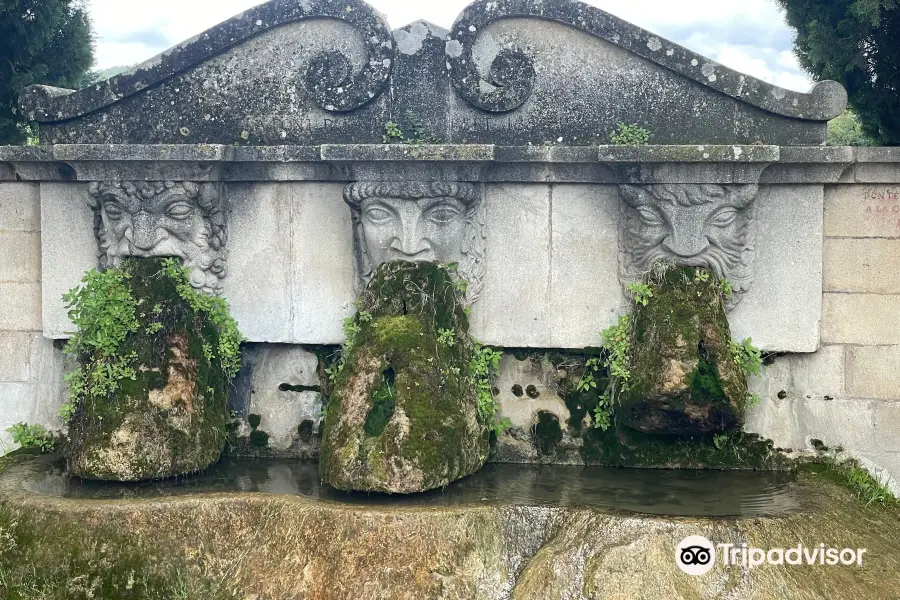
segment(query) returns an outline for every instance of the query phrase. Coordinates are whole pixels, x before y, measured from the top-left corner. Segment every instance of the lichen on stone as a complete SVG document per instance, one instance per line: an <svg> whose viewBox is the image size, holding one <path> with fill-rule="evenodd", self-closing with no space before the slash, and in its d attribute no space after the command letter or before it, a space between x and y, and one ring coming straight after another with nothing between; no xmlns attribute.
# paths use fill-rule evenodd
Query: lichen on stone
<svg viewBox="0 0 900 600"><path fill-rule="evenodd" d="M123 287L119 287L123 326L118 329L119 337L102 352L97 346L111 317L110 299L90 283L69 295L80 331L69 342L68 352L74 356L79 365L70 380L70 393L75 404L69 434L67 456L70 472L85 478L124 481L164 478L200 470L219 459L224 445L227 417L227 387L237 369L240 337L222 299L203 296L191 288L183 269L170 259L128 259L115 271ZM109 371L113 376L98 377L94 374Z"/></svg>
<svg viewBox="0 0 900 600"><path fill-rule="evenodd" d="M359 310L347 329L349 337L342 370L338 374L328 403L320 459L320 471L324 480L338 489L400 493L416 492L443 486L480 468L488 456L489 423L479 415L475 381L469 374L474 345L468 334L468 321L461 289L447 268L431 263L411 263L396 261L381 265L359 300Z"/></svg>

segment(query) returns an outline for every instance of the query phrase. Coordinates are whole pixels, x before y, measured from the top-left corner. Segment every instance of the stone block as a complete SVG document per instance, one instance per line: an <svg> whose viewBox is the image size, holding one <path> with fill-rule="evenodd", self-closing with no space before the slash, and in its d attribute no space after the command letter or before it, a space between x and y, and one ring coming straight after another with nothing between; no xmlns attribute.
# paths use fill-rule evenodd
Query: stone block
<svg viewBox="0 0 900 600"><path fill-rule="evenodd" d="M548 412L557 416L561 425L565 429L570 414L563 400L557 393L557 387L554 382L556 370L548 361L534 354L522 361L508 352L501 357L498 375L494 383L499 392L496 398L500 405L500 416L509 418L513 426L528 431L535 423L539 412Z"/></svg>
<svg viewBox="0 0 900 600"><path fill-rule="evenodd" d="M290 184L231 183L226 189L232 207L228 217L228 243L227 274L223 281L223 294L229 301L233 315L238 322L241 333L252 341L284 342L292 339L291 317L293 309L293 299L291 295L291 246L292 190Z"/></svg>
<svg viewBox="0 0 900 600"><path fill-rule="evenodd" d="M896 238L900 237L900 185L840 185L827 187L825 198L825 235L835 237L875 237Z"/></svg>
<svg viewBox="0 0 900 600"><path fill-rule="evenodd" d="M896 269L900 261L900 239L849 239L827 238L824 244L824 292L856 292L886 294L900 294L900 269Z"/></svg>
<svg viewBox="0 0 900 600"><path fill-rule="evenodd" d="M291 280L293 303L293 332L292 341L305 343L332 344L343 340L342 325L344 318L354 313L353 303L356 297L352 226L349 207L342 201L343 185L330 183L298 183L293 186L291 232Z"/></svg>
<svg viewBox="0 0 900 600"><path fill-rule="evenodd" d="M552 344L550 307L551 289L551 228L550 185L492 184L485 187L485 206L486 264L484 290L481 298L473 308L473 336L488 343L512 347L548 347Z"/></svg>
<svg viewBox="0 0 900 600"><path fill-rule="evenodd" d="M868 345L891 345L900 343L900 295L845 294L827 293L823 297L822 338L823 343L838 343Z"/></svg>
<svg viewBox="0 0 900 600"><path fill-rule="evenodd" d="M819 344L819 324L821 317L822 266L822 217L823 195L821 186L807 185L803 186L773 186L761 189L756 202L756 217L758 229L753 284L729 317L733 337L740 340L751 336L755 346L770 351L814 352Z"/></svg>
<svg viewBox="0 0 900 600"><path fill-rule="evenodd" d="M877 445L886 452L900 452L900 402L883 402L875 404L875 440ZM894 471L893 475L900 478L900 471Z"/></svg>
<svg viewBox="0 0 900 600"><path fill-rule="evenodd" d="M600 345L600 332L614 323L627 306L618 277L618 236L619 198L617 186L567 185L552 185L551 190L551 275L549 296L551 321L549 346L560 348L580 348Z"/></svg>
<svg viewBox="0 0 900 600"><path fill-rule="evenodd" d="M11 183L0 182L0 231L6 230L27 231L40 231L40 215L41 207L40 202L39 185L35 183Z"/></svg>
<svg viewBox="0 0 900 600"><path fill-rule="evenodd" d="M42 183L40 187L41 199L41 269L42 279L41 300L37 307L42 315L43 326L33 327L42 331L47 338L66 338L74 328L68 316L61 296L79 284L85 272L98 267L97 250L97 240L94 234L94 213L87 203L88 183Z"/></svg>
<svg viewBox="0 0 900 600"><path fill-rule="evenodd" d="M298 435L298 428L303 421L310 420L314 425L313 430L317 432L322 416L322 400L317 372L318 360L316 355L299 346L283 344L250 344L245 348L243 356L244 368L249 375L250 399L244 413L259 415L261 419L259 429L269 434L269 447L278 450L286 450L293 444Z"/></svg>
<svg viewBox="0 0 900 600"><path fill-rule="evenodd" d="M849 395L858 397L900 400L900 345L896 346L876 346L872 347L858 346L847 347L847 391ZM900 427L894 432L900 437Z"/></svg>
<svg viewBox="0 0 900 600"><path fill-rule="evenodd" d="M39 232L29 231L0 231L0 282L41 282L41 238Z"/></svg>
<svg viewBox="0 0 900 600"><path fill-rule="evenodd" d="M0 331L0 382L27 382L29 378L31 359L31 348L33 333L20 331Z"/></svg>
<svg viewBox="0 0 900 600"><path fill-rule="evenodd" d="M766 399L747 413L745 431L757 433L766 438L772 439L776 446L797 451L811 451L810 439L817 439L829 446L862 451L882 451L875 444L875 400L845 399L800 398L789 396L783 399Z"/></svg>
<svg viewBox="0 0 900 600"><path fill-rule="evenodd" d="M0 283L0 330L31 331L41 330L41 283Z"/></svg>
<svg viewBox="0 0 900 600"><path fill-rule="evenodd" d="M0 382L0 456L17 448L13 443L11 434L5 430L18 422L33 423L32 410L37 397L37 386L28 383L16 382Z"/></svg>

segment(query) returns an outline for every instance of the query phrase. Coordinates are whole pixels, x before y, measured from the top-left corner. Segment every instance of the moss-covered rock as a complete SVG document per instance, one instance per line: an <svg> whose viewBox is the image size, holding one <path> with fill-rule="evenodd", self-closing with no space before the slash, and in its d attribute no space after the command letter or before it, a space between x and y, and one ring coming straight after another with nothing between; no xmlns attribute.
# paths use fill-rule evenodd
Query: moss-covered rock
<svg viewBox="0 0 900 600"><path fill-rule="evenodd" d="M226 439L227 388L231 375L225 365L228 343L223 344L223 329L213 313L184 295L191 293L181 270L166 267L162 259L132 259L124 262L120 269L124 302L119 308L126 326L115 354L97 352L84 340L93 333L83 331L74 349L80 368L69 384L78 386L75 412L69 428L68 463L71 472L87 479L133 481L171 477L204 469L220 457ZM98 322L104 319L101 299L88 287L79 300L83 312L94 303L100 306ZM98 378L92 373L109 369L113 377Z"/></svg>
<svg viewBox="0 0 900 600"><path fill-rule="evenodd" d="M328 404L320 456L320 471L324 480L338 489L395 493L412 493L440 487L478 470L488 457L488 426L479 416L476 389L469 370L474 347L468 335L468 321L460 292L447 269L430 263L409 263L398 261L381 265L360 300L360 309L348 330L348 345L343 369L338 376Z"/></svg>
<svg viewBox="0 0 900 600"><path fill-rule="evenodd" d="M686 267L670 267L657 270L649 277L652 296L646 304L636 306L630 334L630 386L619 396L620 404L617 417L623 424L646 433L677 434L715 433L740 429L747 396L747 380L731 353L731 336L719 283L714 275L705 269Z"/></svg>

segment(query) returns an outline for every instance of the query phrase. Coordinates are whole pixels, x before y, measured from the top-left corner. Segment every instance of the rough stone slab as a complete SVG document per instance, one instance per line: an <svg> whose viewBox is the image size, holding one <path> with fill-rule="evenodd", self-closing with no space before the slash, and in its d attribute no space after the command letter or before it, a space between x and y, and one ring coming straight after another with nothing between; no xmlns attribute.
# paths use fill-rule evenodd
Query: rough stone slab
<svg viewBox="0 0 900 600"><path fill-rule="evenodd" d="M810 439L817 439L831 447L841 446L856 452L883 452L874 442L876 433L875 406L877 402L873 400L835 398L829 399L788 396L784 399L766 399L748 412L745 430L772 440L776 446L797 451L813 451Z"/></svg>
<svg viewBox="0 0 900 600"><path fill-rule="evenodd" d="M34 331L41 330L41 283L0 283L0 330L27 331Z"/></svg>
<svg viewBox="0 0 900 600"><path fill-rule="evenodd" d="M849 395L857 397L896 400L900 400L900 346L882 346L872 347L850 346L847 350L847 391ZM900 433L900 427L894 433Z"/></svg>
<svg viewBox="0 0 900 600"><path fill-rule="evenodd" d="M748 382L752 391L760 395L763 402L774 401L782 391L792 398L811 398L841 397L846 395L845 374L845 345L822 345L817 352L806 354L790 354L776 357L773 364L763 368L761 375L749 377Z"/></svg>
<svg viewBox="0 0 900 600"><path fill-rule="evenodd" d="M900 294L900 251L900 239L846 239L830 238L825 240L824 249L824 290L830 292L856 292L886 294Z"/></svg>
<svg viewBox="0 0 900 600"><path fill-rule="evenodd" d="M612 325L627 304L618 277L618 242L619 192L617 186L551 185L551 225L552 231L550 265L550 334L549 347L576 348L600 345L600 331Z"/></svg>
<svg viewBox="0 0 900 600"><path fill-rule="evenodd" d="M226 191L231 203L231 211L228 218L228 272L223 282L224 292L243 335L253 341L266 341L277 342L292 341L292 312L294 308L291 281L291 239L292 187L288 185L247 183L249 184L229 184Z"/></svg>
<svg viewBox="0 0 900 600"><path fill-rule="evenodd" d="M343 340L342 325L344 318L353 314L353 303L356 298L355 282L356 278L353 261L353 240L349 209L341 199L343 186L331 183L304 183L293 186L292 198L290 270L293 302L292 325L292 340L304 343L330 344Z"/></svg>
<svg viewBox="0 0 900 600"><path fill-rule="evenodd" d="M551 284L551 233L550 186L541 185L492 184L485 186L484 200L485 206L486 264L483 295L473 309L473 336L488 343L512 347L548 347L552 341L550 304Z"/></svg>
<svg viewBox="0 0 900 600"><path fill-rule="evenodd" d="M33 334L29 332L15 331L0 331L0 382L25 382L29 380L31 360L31 346Z"/></svg>
<svg viewBox="0 0 900 600"><path fill-rule="evenodd" d="M469 162L492 161L495 157L495 147L489 144L453 145L417 144L322 144L321 149L321 156L323 160L332 161L426 161Z"/></svg>
<svg viewBox="0 0 900 600"><path fill-rule="evenodd" d="M825 235L839 237L877 237L896 238L900 237L900 186L879 186L848 185L826 187L825 210Z"/></svg>
<svg viewBox="0 0 900 600"><path fill-rule="evenodd" d="M528 431L537 421L539 412L548 412L556 415L563 429L565 429L569 411L561 397L557 394L557 390L547 385L548 370L552 369L552 365L536 360L519 360L507 351L501 358L499 373L494 383L500 393L495 397L500 404L500 416L509 418L513 426ZM513 386L517 386L517 390L520 395L513 394Z"/></svg>
<svg viewBox="0 0 900 600"><path fill-rule="evenodd" d="M43 327L39 326L33 329L42 329L45 336L49 338L67 337L74 327L68 317L62 298L63 294L79 285L85 272L98 266L97 241L94 232L94 213L86 202L88 195L87 184L73 184L41 183L41 223L42 227L41 254L41 271L42 275L41 300L38 308L42 314Z"/></svg>
<svg viewBox="0 0 900 600"><path fill-rule="evenodd" d="M778 161L780 156L779 146L749 145L646 145L639 146L603 145L598 147L598 160L602 162L621 163L768 163Z"/></svg>
<svg viewBox="0 0 900 600"><path fill-rule="evenodd" d="M496 158L497 162L521 163L595 163L597 159L596 148L591 146L502 146L496 148Z"/></svg>
<svg viewBox="0 0 900 600"><path fill-rule="evenodd" d="M900 295L883 295L828 293L823 295L823 312L822 341L826 343L837 343L871 345L894 345L900 338Z"/></svg>
<svg viewBox="0 0 900 600"><path fill-rule="evenodd" d="M880 448L886 452L900 452L900 419L900 402L880 402L875 405L876 442ZM896 478L900 472L894 470L892 472Z"/></svg>
<svg viewBox="0 0 900 600"><path fill-rule="evenodd" d="M16 183L0 182L0 231L40 231L40 200L39 185L32 183Z"/></svg>
<svg viewBox="0 0 900 600"><path fill-rule="evenodd" d="M900 183L900 169L896 163L858 163L854 169L854 180L859 183L878 184L896 184Z"/></svg>
<svg viewBox="0 0 900 600"><path fill-rule="evenodd" d="M785 146L780 148L779 162L790 164L805 164L822 163L845 164L853 163L857 158L857 147L811 146Z"/></svg>
<svg viewBox="0 0 900 600"><path fill-rule="evenodd" d="M250 398L244 415L255 414L261 417L259 429L269 434L269 447L278 450L287 450L298 438L298 426L307 419L313 423L313 431L317 431L322 417L322 402L321 393L313 390L299 391L280 389L282 385L313 387L320 385L317 375L317 356L298 346L278 344L253 344L245 348L243 355L243 365L249 372Z"/></svg>
<svg viewBox="0 0 900 600"><path fill-rule="evenodd" d="M41 237L39 232L11 231L0 231L0 282L41 282Z"/></svg>
<svg viewBox="0 0 900 600"><path fill-rule="evenodd" d="M821 186L774 186L761 189L756 201L757 237L753 286L730 315L733 338L740 340L751 336L755 345L763 350L776 351L814 352L819 346L819 323L821 318L822 268L822 228L823 194Z"/></svg>
<svg viewBox="0 0 900 600"><path fill-rule="evenodd" d="M4 454L13 450L19 446L13 444L12 437L6 430L13 425L20 422L33 423L32 417L34 405L37 399L37 386L28 383L10 382L0 382L0 455Z"/></svg>
<svg viewBox="0 0 900 600"><path fill-rule="evenodd" d="M896 147L859 147L855 149L856 153L856 160L861 163L895 163L900 162L900 148Z"/></svg>

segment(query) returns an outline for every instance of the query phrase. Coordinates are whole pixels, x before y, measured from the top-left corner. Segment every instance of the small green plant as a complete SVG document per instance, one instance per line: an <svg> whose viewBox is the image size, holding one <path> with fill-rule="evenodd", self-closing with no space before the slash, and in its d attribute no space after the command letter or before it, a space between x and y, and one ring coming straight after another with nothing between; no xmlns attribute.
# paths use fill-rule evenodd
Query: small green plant
<svg viewBox="0 0 900 600"><path fill-rule="evenodd" d="M405 124L408 134L406 141L409 143L428 143L432 141L427 133L425 125L420 116L415 112L411 110L407 110L404 116Z"/></svg>
<svg viewBox="0 0 900 600"><path fill-rule="evenodd" d="M746 400L746 405L747 407L759 405L761 401L759 394L755 393L748 393Z"/></svg>
<svg viewBox="0 0 900 600"><path fill-rule="evenodd" d="M828 472L851 490L856 497L868 506L874 504L891 507L900 507L900 500L892 492L882 476L875 477L855 460L851 459L839 460L836 455L831 454L823 458L823 462Z"/></svg>
<svg viewBox="0 0 900 600"><path fill-rule="evenodd" d="M476 391L478 413L483 423L487 424L499 437L512 423L507 419L498 418L499 403L495 399L490 379L499 371L499 361L503 353L482 345L476 342L473 347L473 352L469 364L469 374Z"/></svg>
<svg viewBox="0 0 900 600"><path fill-rule="evenodd" d="M405 139L404 133L398 123L389 120L384 126L384 133L382 138L383 144L402 143Z"/></svg>
<svg viewBox="0 0 900 600"><path fill-rule="evenodd" d="M611 145L616 145L637 146L649 144L650 135L650 131L635 124L630 125L623 123L619 123L617 131L610 133L609 140Z"/></svg>
<svg viewBox="0 0 900 600"><path fill-rule="evenodd" d="M631 323L631 315L622 315L616 325L609 328L602 333L602 347L608 351L604 364L609 370L610 376L618 381L618 389L622 391L627 390L631 375L628 367L630 351L629 331Z"/></svg>
<svg viewBox="0 0 900 600"><path fill-rule="evenodd" d="M599 397L593 412L594 428L598 428L605 432L608 430L612 423L612 401L609 395L605 393Z"/></svg>
<svg viewBox="0 0 900 600"><path fill-rule="evenodd" d="M703 269L696 269L694 274L694 278L695 282L706 282L710 280L711 274L709 270Z"/></svg>
<svg viewBox="0 0 900 600"><path fill-rule="evenodd" d="M42 426L37 424L31 425L21 422L15 424L6 430L12 435L14 443L18 444L24 448L38 448L43 453L52 452L55 445L53 435Z"/></svg>
<svg viewBox="0 0 900 600"><path fill-rule="evenodd" d="M743 342L739 343L732 341L730 343L731 353L734 360L741 369L747 376L760 374L762 365L762 358L761 351L752 345L752 339L748 337Z"/></svg>
<svg viewBox="0 0 900 600"><path fill-rule="evenodd" d="M647 284L636 282L628 282L627 287L628 291L632 294L634 302L643 306L647 306L650 300L653 296L652 288Z"/></svg>
<svg viewBox="0 0 900 600"><path fill-rule="evenodd" d="M733 288L731 283L725 278L722 278L719 283L719 289L725 299L729 299L733 294Z"/></svg>
<svg viewBox="0 0 900 600"><path fill-rule="evenodd" d="M456 342L456 338L455 331L451 329L440 328L438 331L438 336L437 340L439 344L450 347L454 346Z"/></svg>
<svg viewBox="0 0 900 600"><path fill-rule="evenodd" d="M70 401L61 405L58 411L58 415L60 420L63 424L67 424L71 421L74 416L77 409L77 405L74 401Z"/></svg>

